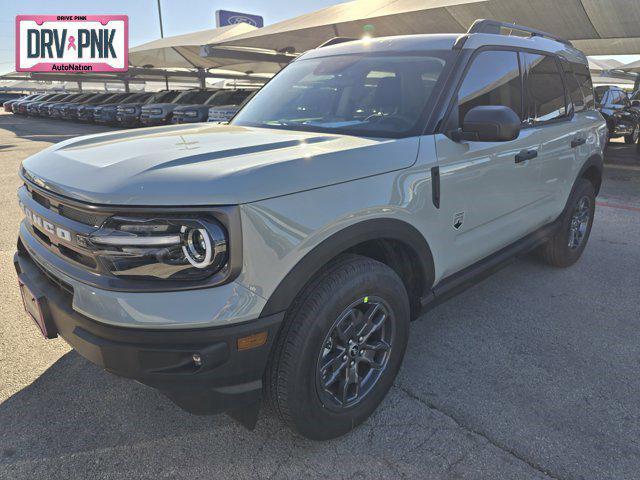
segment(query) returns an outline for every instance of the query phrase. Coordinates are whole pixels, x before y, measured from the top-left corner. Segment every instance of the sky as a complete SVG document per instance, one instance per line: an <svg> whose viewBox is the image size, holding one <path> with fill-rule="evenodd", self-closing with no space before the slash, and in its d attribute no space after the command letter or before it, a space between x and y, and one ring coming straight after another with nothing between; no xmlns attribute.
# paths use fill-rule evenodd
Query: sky
<svg viewBox="0 0 640 480"><path fill-rule="evenodd" d="M135 46L160 37L156 0L0 0L0 75L14 70L15 61L14 56L14 19L17 14L55 14L59 15L100 14L129 14L130 46ZM343 0L161 0L164 31L165 36L181 34L215 27L215 10L224 9L262 15L267 25L345 1ZM595 58L615 58L624 63L639 60L640 55L632 56L608 56Z"/></svg>

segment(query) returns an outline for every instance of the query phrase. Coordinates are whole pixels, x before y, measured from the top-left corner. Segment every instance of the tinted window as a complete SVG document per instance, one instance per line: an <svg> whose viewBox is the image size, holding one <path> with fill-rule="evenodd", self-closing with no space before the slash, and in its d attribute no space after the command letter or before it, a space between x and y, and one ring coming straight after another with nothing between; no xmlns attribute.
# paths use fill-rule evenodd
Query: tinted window
<svg viewBox="0 0 640 480"><path fill-rule="evenodd" d="M176 91L163 91L165 92L160 92L151 97L145 103L149 104L158 103L166 103L171 102L182 92Z"/></svg>
<svg viewBox="0 0 640 480"><path fill-rule="evenodd" d="M466 74L458 94L458 111L460 127L468 111L477 106L499 105L506 106L512 109L522 118L522 86L517 52L508 51L484 51L476 56Z"/></svg>
<svg viewBox="0 0 640 480"><path fill-rule="evenodd" d="M587 65L580 63L573 63L572 66L576 78L581 87L585 105L585 108L590 110L595 108L595 104L594 91L590 73Z"/></svg>
<svg viewBox="0 0 640 480"><path fill-rule="evenodd" d="M214 92L207 90L200 90L196 91L188 91L184 92L179 96L175 99L173 103L180 104L203 104L208 98L212 96Z"/></svg>
<svg viewBox="0 0 640 480"><path fill-rule="evenodd" d="M304 130L378 136L400 136L414 130L434 90L434 86L444 68L446 55L451 53L425 52L417 55L401 54L356 54L303 59L293 62L262 88L259 92L233 120L233 124L297 130Z"/></svg>
<svg viewBox="0 0 640 480"><path fill-rule="evenodd" d="M584 110L584 99L580 85L573 71L572 63L562 60L562 64L569 96L575 112L578 112Z"/></svg>
<svg viewBox="0 0 640 480"><path fill-rule="evenodd" d="M527 107L526 122L531 123L538 123L553 120L564 116L566 112L564 84L555 58L550 56L525 53L527 96Z"/></svg>

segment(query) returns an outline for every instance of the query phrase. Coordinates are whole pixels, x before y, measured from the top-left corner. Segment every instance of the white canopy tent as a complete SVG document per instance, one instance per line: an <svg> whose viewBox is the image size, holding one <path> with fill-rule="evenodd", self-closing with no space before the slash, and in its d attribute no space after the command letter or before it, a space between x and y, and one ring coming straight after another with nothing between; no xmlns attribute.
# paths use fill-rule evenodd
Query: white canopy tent
<svg viewBox="0 0 640 480"><path fill-rule="evenodd" d="M179 68L194 69L216 69L223 68L230 71L243 72L275 73L281 69L282 65L271 61L259 61L263 59L270 60L269 58L260 58L256 61L256 57L247 55L246 49L241 49L236 53L222 49L218 55L214 54L205 58L200 55L200 50L203 45L220 43L242 34L249 33L256 30L256 27L243 23L234 25L163 38L140 45L129 50L129 64L134 67L173 69Z"/></svg>
<svg viewBox="0 0 640 480"><path fill-rule="evenodd" d="M516 23L547 31L570 40L588 55L627 54L640 54L640 11L638 0L357 0L336 5L243 34L224 41L222 45L229 45L270 49L279 52L302 52L315 47L335 36L360 37L367 33L377 36L423 33L465 32L476 19L485 18Z"/></svg>

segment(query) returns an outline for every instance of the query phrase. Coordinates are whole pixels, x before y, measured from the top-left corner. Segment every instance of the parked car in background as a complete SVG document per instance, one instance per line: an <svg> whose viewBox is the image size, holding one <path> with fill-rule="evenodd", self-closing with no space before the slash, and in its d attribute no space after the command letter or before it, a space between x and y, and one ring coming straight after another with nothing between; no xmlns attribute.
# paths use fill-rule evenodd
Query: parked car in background
<svg viewBox="0 0 640 480"><path fill-rule="evenodd" d="M210 107L208 111L208 116L207 121L214 123L225 123L230 121L236 114L259 90L254 90L238 105L226 105Z"/></svg>
<svg viewBox="0 0 640 480"><path fill-rule="evenodd" d="M43 101L56 95L57 94L51 93L41 94L31 99L23 99L16 102L12 104L12 109L13 113L18 114L25 114L26 116L27 111L27 107L30 102L39 101Z"/></svg>
<svg viewBox="0 0 640 480"><path fill-rule="evenodd" d="M95 107L93 111L93 122L98 124L109 125L117 125L117 109L123 104L128 104L131 102L143 102L152 97L155 94L147 92L138 92L136 93L131 93L117 101L110 101L104 104Z"/></svg>
<svg viewBox="0 0 640 480"><path fill-rule="evenodd" d="M213 95L217 90L199 90L190 90L184 91L177 96L172 102L156 103L147 104L142 107L140 117L140 122L146 126L162 125L170 123L172 119L173 111L181 105L194 105L201 104Z"/></svg>
<svg viewBox="0 0 640 480"><path fill-rule="evenodd" d="M60 102L55 102L48 107L49 118L62 118L62 112L65 106L75 103L81 102L91 98L97 94L94 92L88 92L86 93L82 93L76 94L73 98Z"/></svg>
<svg viewBox="0 0 640 480"><path fill-rule="evenodd" d="M633 105L626 92L620 88L615 86L596 86L595 92L597 108L606 120L608 129L608 139L623 137L626 144L637 144L640 137L640 111L639 104Z"/></svg>
<svg viewBox="0 0 640 480"><path fill-rule="evenodd" d="M220 90L212 94L203 104L185 105L174 109L172 119L172 123L186 123L207 122L210 108L220 106L239 106L252 92L252 90L237 89L229 90Z"/></svg>
<svg viewBox="0 0 640 480"><path fill-rule="evenodd" d="M125 92L120 92L103 99L89 102L78 106L77 109L77 120L84 122L94 122L94 114L97 108L101 108L106 105L116 104L124 100L133 94Z"/></svg>
<svg viewBox="0 0 640 480"><path fill-rule="evenodd" d="M116 112L116 121L117 125L128 128L140 125L140 117L143 106L151 104L156 104L169 103L176 99L184 91L176 90L164 90L151 95L149 98L124 103L118 106Z"/></svg>
<svg viewBox="0 0 640 480"><path fill-rule="evenodd" d="M26 107L27 111L27 115L32 116L39 116L39 109L40 105L44 104L44 103L52 101L61 100L69 96L69 94L65 92L66 93L60 93L53 96L44 100L39 100L28 102Z"/></svg>
<svg viewBox="0 0 640 480"><path fill-rule="evenodd" d="M50 113L50 108L54 105L59 103L72 101L77 98L83 95L80 91L75 93L68 93L63 97L58 99L41 102L38 102L37 109L37 115L43 117L48 117Z"/></svg>
<svg viewBox="0 0 640 480"><path fill-rule="evenodd" d="M99 93L92 97L84 101L79 103L75 102L67 105L62 111L62 118L69 120L78 120L79 109L84 106L94 106L102 103L107 101L112 98L121 94L112 92L105 92L103 93Z"/></svg>
<svg viewBox="0 0 640 480"><path fill-rule="evenodd" d="M39 94L31 94L33 95L24 96L13 99L7 100L3 102L3 107L4 111L9 113L13 113L12 106L14 104L20 101L31 99L35 98L39 96Z"/></svg>

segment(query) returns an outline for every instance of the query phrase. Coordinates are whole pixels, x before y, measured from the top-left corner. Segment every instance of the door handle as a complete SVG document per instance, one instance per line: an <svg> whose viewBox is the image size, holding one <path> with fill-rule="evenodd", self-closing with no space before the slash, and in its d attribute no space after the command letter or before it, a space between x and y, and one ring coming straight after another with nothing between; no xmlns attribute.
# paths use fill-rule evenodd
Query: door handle
<svg viewBox="0 0 640 480"><path fill-rule="evenodd" d="M573 139L571 142L571 148L576 148L586 143L586 139L584 138L576 138L578 139Z"/></svg>
<svg viewBox="0 0 640 480"><path fill-rule="evenodd" d="M525 150L527 149L520 151L515 157L515 163L521 163L528 160L535 158L539 155L538 154L537 150Z"/></svg>

